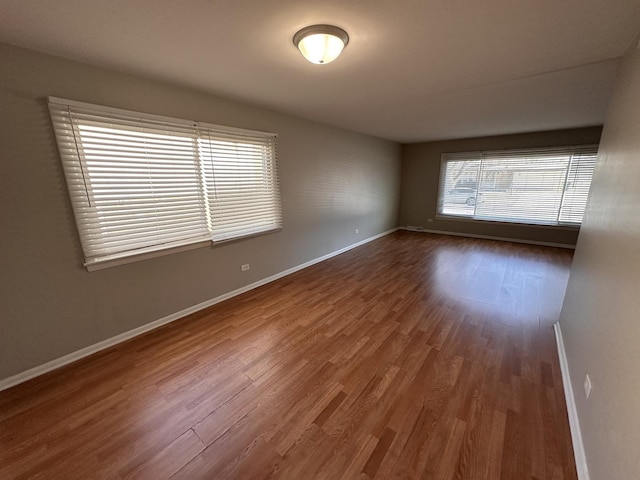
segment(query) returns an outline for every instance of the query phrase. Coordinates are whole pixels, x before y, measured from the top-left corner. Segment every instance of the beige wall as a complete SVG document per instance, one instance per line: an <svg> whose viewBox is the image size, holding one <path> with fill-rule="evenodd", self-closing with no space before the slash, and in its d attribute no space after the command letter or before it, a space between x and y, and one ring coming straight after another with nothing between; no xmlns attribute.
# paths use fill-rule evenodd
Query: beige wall
<svg viewBox="0 0 640 480"><path fill-rule="evenodd" d="M636 50L637 39L620 68L612 102L606 120L586 216L577 246L560 322L562 329L588 464L592 480L630 480L640 478L640 141L640 51ZM593 388L590 399L584 395L583 383L586 373L591 377Z"/></svg>
<svg viewBox="0 0 640 480"><path fill-rule="evenodd" d="M578 234L578 229L506 224L488 222L436 218L438 187L441 157L443 153L504 149L529 148L598 143L601 131L600 127L587 128L456 140L405 145L403 149L400 226L420 226L427 229L544 242L575 245Z"/></svg>
<svg viewBox="0 0 640 480"><path fill-rule="evenodd" d="M334 251L397 226L401 148L397 144L218 98L213 96L0 44L0 223L1 227L0 352L0 380L25 370ZM82 255L45 100L49 95L137 111L278 133L278 156L284 219L283 231L214 247L199 249L89 273L81 266ZM250 263L251 271L240 272L240 264Z"/></svg>

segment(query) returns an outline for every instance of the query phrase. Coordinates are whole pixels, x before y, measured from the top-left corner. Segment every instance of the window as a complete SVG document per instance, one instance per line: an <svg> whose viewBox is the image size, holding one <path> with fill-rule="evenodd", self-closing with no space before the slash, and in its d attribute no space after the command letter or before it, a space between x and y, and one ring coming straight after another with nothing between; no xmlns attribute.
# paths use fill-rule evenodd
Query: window
<svg viewBox="0 0 640 480"><path fill-rule="evenodd" d="M444 154L442 158L438 205L438 215L518 223L553 225L580 225L583 217L597 156L597 145L540 149L478 152Z"/></svg>
<svg viewBox="0 0 640 480"><path fill-rule="evenodd" d="M276 163L276 134L243 130L101 107L50 97L49 107L88 270L100 265L122 263L123 258L164 250L232 239L280 229L282 222Z"/></svg>

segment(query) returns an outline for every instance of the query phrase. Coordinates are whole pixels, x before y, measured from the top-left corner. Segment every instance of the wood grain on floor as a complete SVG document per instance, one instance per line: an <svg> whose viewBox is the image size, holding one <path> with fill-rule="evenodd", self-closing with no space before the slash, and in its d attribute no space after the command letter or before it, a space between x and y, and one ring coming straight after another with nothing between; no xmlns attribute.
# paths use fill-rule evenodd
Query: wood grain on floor
<svg viewBox="0 0 640 480"><path fill-rule="evenodd" d="M5 479L164 479L399 479L576 480L576 474L552 325L558 319L572 255L568 250L408 232L397 232L1 393L0 398L0 478Z"/></svg>

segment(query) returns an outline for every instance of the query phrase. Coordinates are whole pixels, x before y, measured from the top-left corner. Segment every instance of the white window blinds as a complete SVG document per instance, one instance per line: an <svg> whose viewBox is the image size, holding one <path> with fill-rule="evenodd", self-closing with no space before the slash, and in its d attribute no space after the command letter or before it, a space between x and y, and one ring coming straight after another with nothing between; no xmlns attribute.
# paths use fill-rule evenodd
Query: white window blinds
<svg viewBox="0 0 640 480"><path fill-rule="evenodd" d="M258 233L280 227L281 223L278 186L275 161L275 138L249 138L244 134L208 129L206 137L201 137L199 143L200 155L202 160L210 212L213 241L219 241Z"/></svg>
<svg viewBox="0 0 640 480"><path fill-rule="evenodd" d="M443 154L442 159L438 211L440 215L468 217L474 219L552 225L578 225L582 222L597 156L597 145L583 146Z"/></svg>
<svg viewBox="0 0 640 480"><path fill-rule="evenodd" d="M49 106L87 266L121 257L205 241L227 240L281 228L282 222L276 164L276 138L274 134L235 129L96 106L50 97Z"/></svg>

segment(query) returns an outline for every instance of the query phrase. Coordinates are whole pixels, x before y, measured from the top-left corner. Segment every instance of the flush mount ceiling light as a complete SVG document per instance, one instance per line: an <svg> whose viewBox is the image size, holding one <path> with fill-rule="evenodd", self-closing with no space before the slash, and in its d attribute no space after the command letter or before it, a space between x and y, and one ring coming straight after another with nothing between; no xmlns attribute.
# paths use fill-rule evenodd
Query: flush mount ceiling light
<svg viewBox="0 0 640 480"><path fill-rule="evenodd" d="M324 64L329 63L337 58L348 43L349 39L348 34L342 29L338 27L330 25L311 25L300 30L293 36L293 42L307 60L316 64Z"/></svg>

